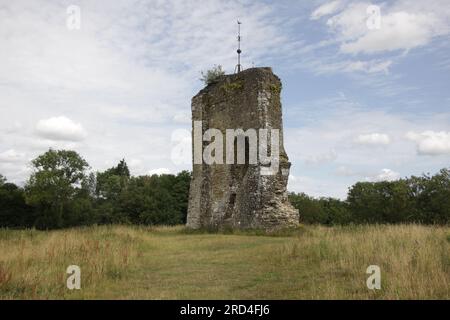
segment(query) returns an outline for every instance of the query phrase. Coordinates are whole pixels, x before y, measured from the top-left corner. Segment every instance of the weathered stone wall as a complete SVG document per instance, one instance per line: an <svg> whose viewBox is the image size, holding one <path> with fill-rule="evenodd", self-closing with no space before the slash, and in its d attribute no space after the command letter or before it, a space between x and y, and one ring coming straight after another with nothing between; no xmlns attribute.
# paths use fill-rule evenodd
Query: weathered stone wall
<svg viewBox="0 0 450 320"><path fill-rule="evenodd" d="M192 100L192 116L194 132L194 121L202 121L202 133L211 128L219 129L223 133L225 146L225 135L226 129L258 129L263 128L280 130L280 150L279 155L280 169L275 175L261 175L261 163L255 164L250 164L247 155L245 164L225 164L225 149L224 153L224 164L194 164L190 190L187 226L193 228L210 227L257 228L272 229L298 225L299 212L288 203L286 188L290 164L283 146L282 115L280 99L281 83L278 77L272 73L271 68L252 68L237 74L224 76L216 83L209 85L198 93ZM203 142L204 149L210 142Z"/></svg>

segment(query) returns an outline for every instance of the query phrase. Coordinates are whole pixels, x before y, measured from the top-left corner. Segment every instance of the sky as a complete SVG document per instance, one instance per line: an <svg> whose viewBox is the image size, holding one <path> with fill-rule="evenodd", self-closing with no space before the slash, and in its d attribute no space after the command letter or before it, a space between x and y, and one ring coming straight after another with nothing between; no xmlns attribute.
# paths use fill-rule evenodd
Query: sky
<svg viewBox="0 0 450 320"><path fill-rule="evenodd" d="M46 1L0 0L0 174L23 186L31 171L30 161L50 148L76 150L87 160L93 172L105 170L125 158L133 174L174 173L191 168L190 119L190 99L202 88L201 71L221 64L227 73L233 73L236 62L236 19L242 21L242 63L244 68L270 66L283 82L282 96L285 148L292 164L288 190L316 196L345 198L348 188L357 181L393 180L412 175L433 174L450 164L450 0L353 1L349 0L318 1L208 1L188 0Z"/></svg>

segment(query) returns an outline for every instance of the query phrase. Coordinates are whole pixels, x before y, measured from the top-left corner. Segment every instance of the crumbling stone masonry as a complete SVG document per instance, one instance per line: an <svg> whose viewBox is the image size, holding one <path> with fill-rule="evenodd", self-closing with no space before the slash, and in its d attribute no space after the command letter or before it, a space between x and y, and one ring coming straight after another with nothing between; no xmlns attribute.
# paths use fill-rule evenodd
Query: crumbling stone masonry
<svg viewBox="0 0 450 320"><path fill-rule="evenodd" d="M259 161L255 164L249 163L248 149L244 150L246 154L245 164L226 164L225 159L223 164L193 164L193 173L190 189L187 226L193 228L254 228L270 230L286 227L292 227L298 225L299 213L287 200L287 186L290 163L283 146L282 115L280 99L281 83L279 78L273 74L271 68L252 68L236 74L223 76L216 82L201 90L192 100L193 133L195 122L201 121L201 134L211 127L220 130L225 138L226 129L279 129L279 170L274 175L262 175L260 169L265 165ZM203 150L210 142L203 141L200 145ZM195 143L193 134L193 150Z"/></svg>

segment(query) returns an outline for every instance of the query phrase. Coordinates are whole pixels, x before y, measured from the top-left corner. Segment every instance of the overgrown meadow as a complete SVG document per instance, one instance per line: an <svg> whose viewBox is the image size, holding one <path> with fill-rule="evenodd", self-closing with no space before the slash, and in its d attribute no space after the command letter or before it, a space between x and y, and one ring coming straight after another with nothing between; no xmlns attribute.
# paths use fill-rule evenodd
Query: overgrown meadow
<svg viewBox="0 0 450 320"><path fill-rule="evenodd" d="M450 228L442 226L400 225L367 225L338 227L306 226L271 234L260 231L218 232L186 230L183 226L164 227L112 226L95 226L53 231L19 230L0 230L0 299L256 299L450 299ZM81 290L69 290L66 285L68 265L78 265L81 270ZM370 265L379 265L381 272L381 290L368 290L366 269Z"/></svg>

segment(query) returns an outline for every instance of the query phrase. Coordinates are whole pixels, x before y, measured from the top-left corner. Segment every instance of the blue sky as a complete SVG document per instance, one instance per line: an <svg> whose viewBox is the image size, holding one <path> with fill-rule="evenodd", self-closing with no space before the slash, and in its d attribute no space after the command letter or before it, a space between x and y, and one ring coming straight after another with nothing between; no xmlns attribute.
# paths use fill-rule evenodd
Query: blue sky
<svg viewBox="0 0 450 320"><path fill-rule="evenodd" d="M108 168L124 157L135 174L175 172L190 168L190 100L201 88L200 71L220 63L230 74L236 63L236 18L242 21L242 66L271 66L283 83L282 99L286 148L292 164L289 190L317 196L345 197L348 187L357 181L391 180L438 170L450 164L450 7L447 0L366 2L346 0L322 1L193 1L0 1L0 173L16 183L24 183L30 172L29 161L50 147L75 149L87 159L94 171ZM80 8L80 29L71 30L67 25L67 9L71 4ZM367 11L370 4L380 8L380 28L368 28L367 21L371 18ZM174 161L177 151L184 156Z"/></svg>

